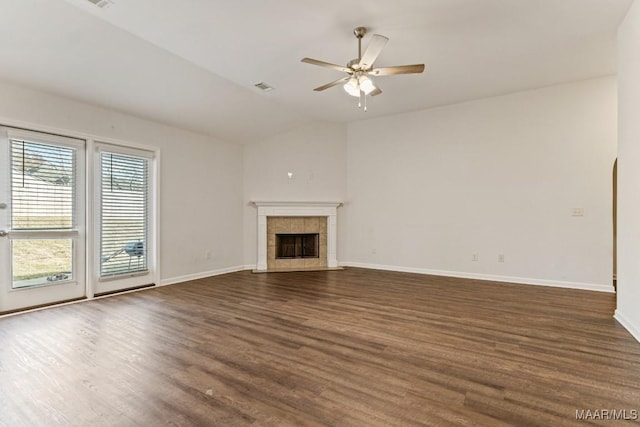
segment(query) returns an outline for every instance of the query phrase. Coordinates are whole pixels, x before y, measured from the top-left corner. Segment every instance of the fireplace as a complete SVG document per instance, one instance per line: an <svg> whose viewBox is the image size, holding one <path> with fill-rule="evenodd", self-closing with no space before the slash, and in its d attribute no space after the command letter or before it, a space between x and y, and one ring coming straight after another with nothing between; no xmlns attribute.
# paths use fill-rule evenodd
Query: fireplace
<svg viewBox="0 0 640 427"><path fill-rule="evenodd" d="M267 241L266 261L268 270L315 269L328 267L327 256L327 218L322 216L268 216L266 229Z"/></svg>
<svg viewBox="0 0 640 427"><path fill-rule="evenodd" d="M319 258L319 233L282 234L279 233L275 235L275 258L279 259Z"/></svg>
<svg viewBox="0 0 640 427"><path fill-rule="evenodd" d="M258 214L257 243L257 257L256 272L325 269L334 269L338 268L336 253L336 230L337 207L342 203L326 202L252 202L257 208Z"/></svg>

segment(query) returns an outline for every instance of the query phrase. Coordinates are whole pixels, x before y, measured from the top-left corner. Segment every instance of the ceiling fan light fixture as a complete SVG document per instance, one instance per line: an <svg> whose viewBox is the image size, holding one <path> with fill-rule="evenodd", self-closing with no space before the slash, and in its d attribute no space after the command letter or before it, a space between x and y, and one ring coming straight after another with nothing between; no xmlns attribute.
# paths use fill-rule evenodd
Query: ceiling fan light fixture
<svg viewBox="0 0 640 427"><path fill-rule="evenodd" d="M376 87L373 82L372 80L365 76L360 76L359 81L360 90L366 94L364 95L368 95L376 89Z"/></svg>
<svg viewBox="0 0 640 427"><path fill-rule="evenodd" d="M360 95L360 89L358 80L354 77L351 77L344 86L345 91L350 95L355 97L359 97Z"/></svg>

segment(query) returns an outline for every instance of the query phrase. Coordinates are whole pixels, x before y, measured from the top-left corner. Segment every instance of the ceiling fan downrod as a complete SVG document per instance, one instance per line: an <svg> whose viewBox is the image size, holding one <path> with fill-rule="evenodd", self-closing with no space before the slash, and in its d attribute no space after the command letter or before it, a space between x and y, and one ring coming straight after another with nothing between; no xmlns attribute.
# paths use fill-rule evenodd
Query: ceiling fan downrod
<svg viewBox="0 0 640 427"><path fill-rule="evenodd" d="M361 47L362 39L367 32L367 31L366 27L356 27L353 32L356 37L357 37L358 41L358 56L357 63L359 63L362 58L362 51Z"/></svg>
<svg viewBox="0 0 640 427"><path fill-rule="evenodd" d="M359 64L362 58L362 38L366 35L367 31L367 27L356 27L353 32L358 40L358 53L357 60L352 61L347 65L351 67L357 64ZM363 93L360 87L360 76L363 74L359 71L355 71L354 75L356 79L359 96L358 97L358 108L362 108L362 99ZM367 112L366 99L366 94L364 94L364 111Z"/></svg>

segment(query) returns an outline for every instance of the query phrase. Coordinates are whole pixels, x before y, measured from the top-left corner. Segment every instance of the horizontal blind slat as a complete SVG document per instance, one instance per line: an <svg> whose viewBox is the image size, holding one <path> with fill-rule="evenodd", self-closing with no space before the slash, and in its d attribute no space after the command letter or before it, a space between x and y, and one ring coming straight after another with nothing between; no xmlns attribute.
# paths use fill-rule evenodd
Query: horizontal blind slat
<svg viewBox="0 0 640 427"><path fill-rule="evenodd" d="M127 274L147 270L148 259L147 254L148 241L149 201L149 186L148 175L149 159L143 157L107 152L101 152L100 157L100 200L101 212L100 225L101 277L115 276L121 274Z"/></svg>
<svg viewBox="0 0 640 427"><path fill-rule="evenodd" d="M74 148L52 144L46 144L15 138L10 138L10 149L11 199L12 204L11 215L11 228L17 230L71 228L74 223L74 198L76 181L75 157L77 152Z"/></svg>

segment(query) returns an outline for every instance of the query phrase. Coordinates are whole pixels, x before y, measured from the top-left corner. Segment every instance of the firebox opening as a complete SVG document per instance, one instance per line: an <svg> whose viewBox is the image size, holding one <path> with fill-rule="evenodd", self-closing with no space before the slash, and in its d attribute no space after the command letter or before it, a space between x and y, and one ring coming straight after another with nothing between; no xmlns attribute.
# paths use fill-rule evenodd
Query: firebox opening
<svg viewBox="0 0 640 427"><path fill-rule="evenodd" d="M319 233L305 233L303 234L276 234L276 259L314 258L319 258Z"/></svg>

